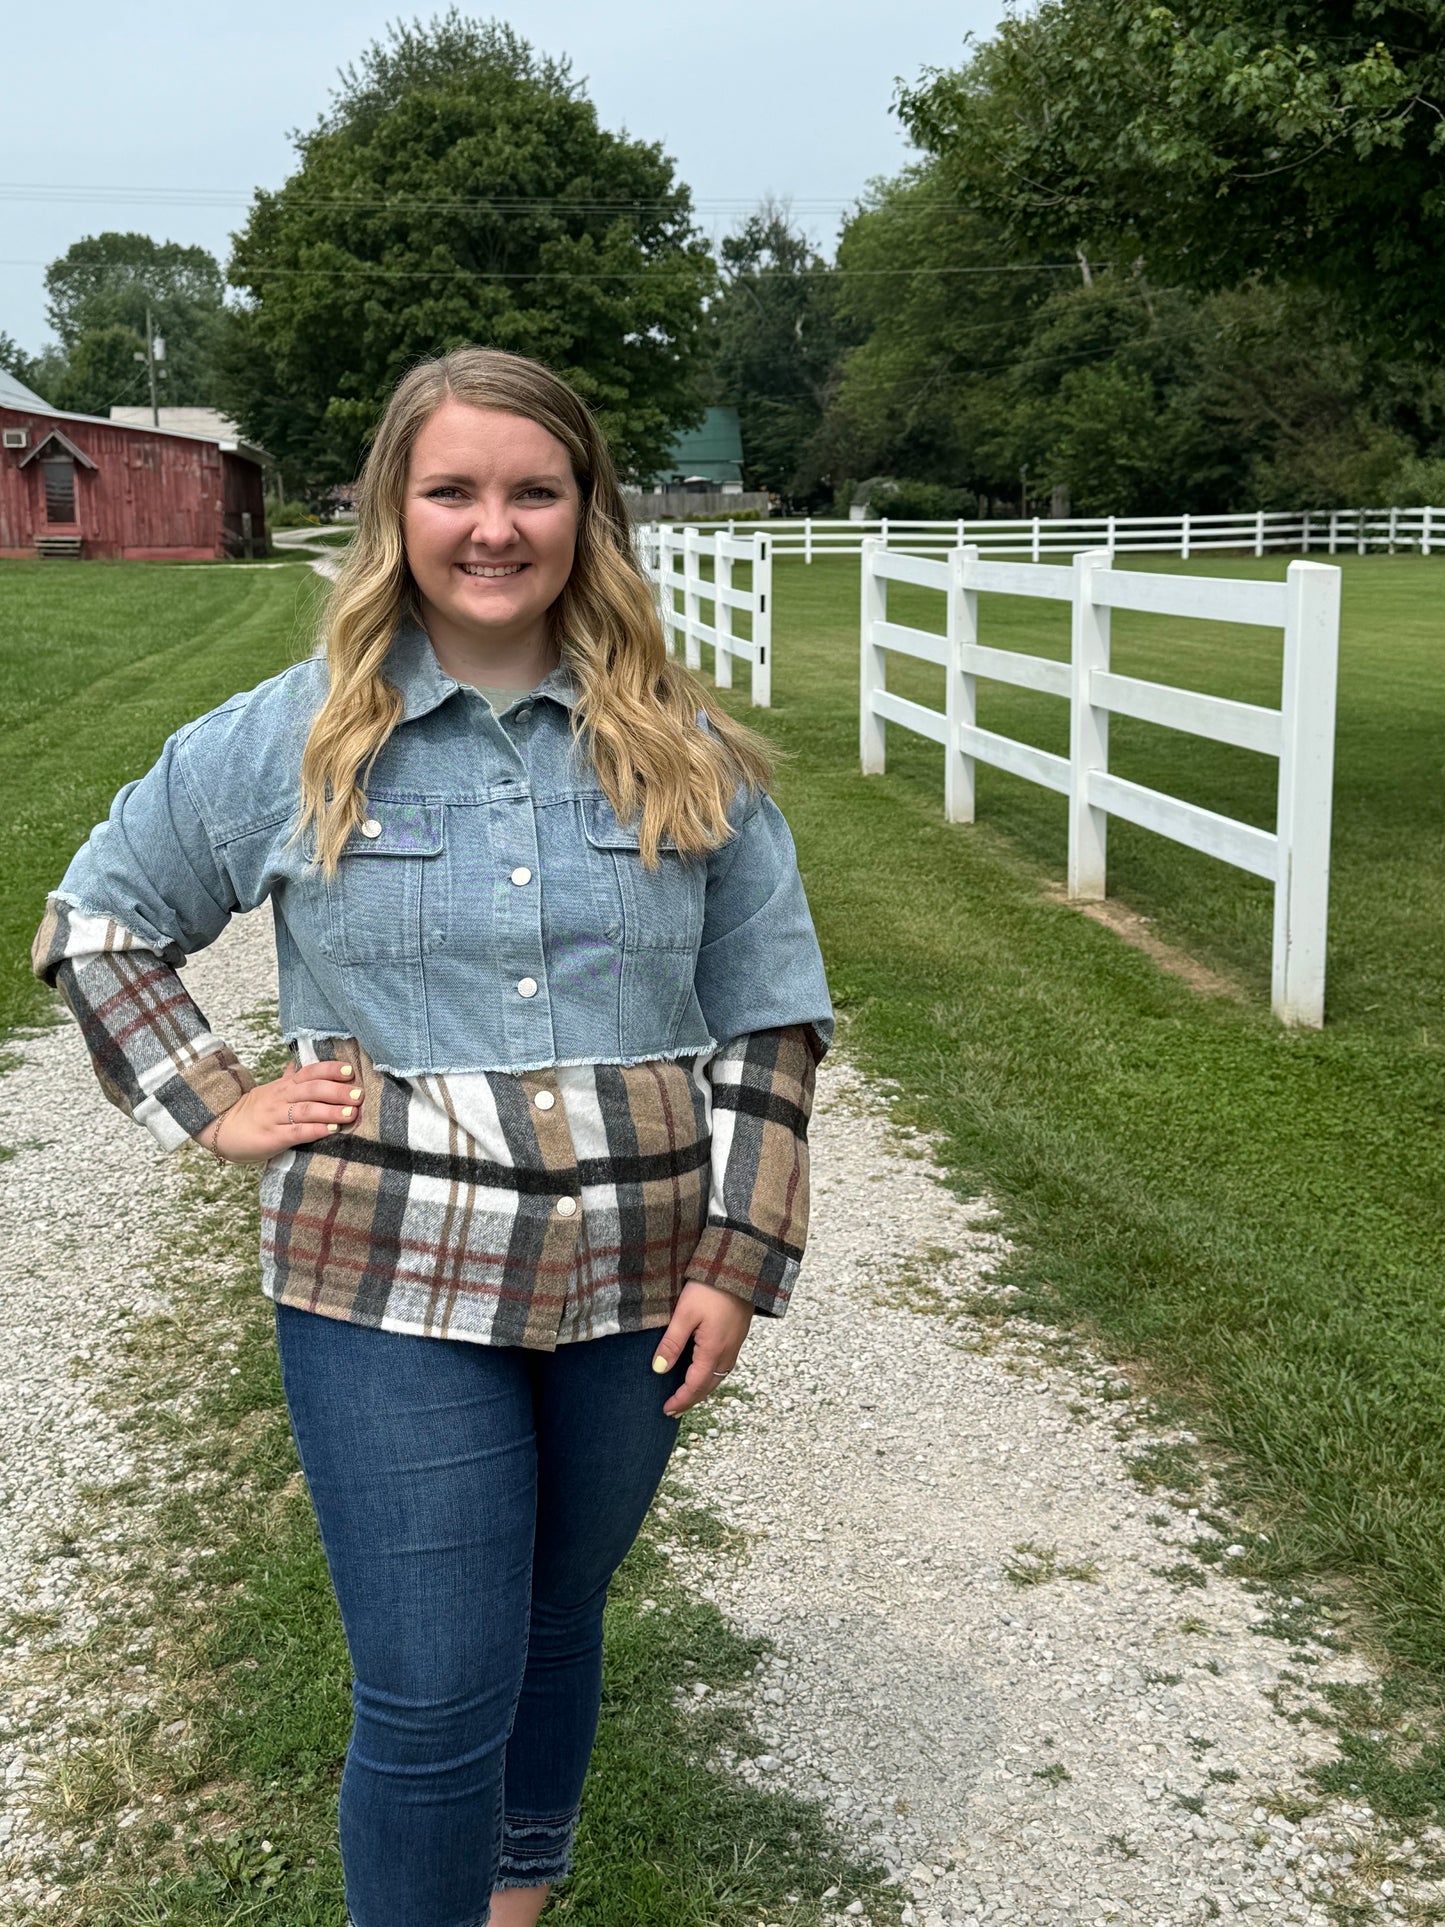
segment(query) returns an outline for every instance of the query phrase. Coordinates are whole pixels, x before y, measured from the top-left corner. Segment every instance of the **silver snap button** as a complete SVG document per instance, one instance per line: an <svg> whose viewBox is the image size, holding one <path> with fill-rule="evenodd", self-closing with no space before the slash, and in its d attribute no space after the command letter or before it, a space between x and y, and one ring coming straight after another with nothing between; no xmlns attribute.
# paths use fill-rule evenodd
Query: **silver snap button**
<svg viewBox="0 0 1445 1927"><path fill-rule="evenodd" d="M536 994L538 987L536 980L530 977L524 977L515 985L520 996L530 998Z"/></svg>
<svg viewBox="0 0 1445 1927"><path fill-rule="evenodd" d="M555 1095L550 1089L542 1089L535 1094L534 1101L537 1108L543 1110L550 1110L555 1105Z"/></svg>
<svg viewBox="0 0 1445 1927"><path fill-rule="evenodd" d="M510 871L510 881L515 885L521 886L526 884L531 880L532 874L531 870L524 866L519 866Z"/></svg>
<svg viewBox="0 0 1445 1927"><path fill-rule="evenodd" d="M569 1196L564 1196L557 1201L557 1210L559 1215L569 1217L576 1214L578 1207L577 1200Z"/></svg>
<svg viewBox="0 0 1445 1927"><path fill-rule="evenodd" d="M382 835L382 823L373 817L367 817L360 825L361 834L369 839L374 839Z"/></svg>

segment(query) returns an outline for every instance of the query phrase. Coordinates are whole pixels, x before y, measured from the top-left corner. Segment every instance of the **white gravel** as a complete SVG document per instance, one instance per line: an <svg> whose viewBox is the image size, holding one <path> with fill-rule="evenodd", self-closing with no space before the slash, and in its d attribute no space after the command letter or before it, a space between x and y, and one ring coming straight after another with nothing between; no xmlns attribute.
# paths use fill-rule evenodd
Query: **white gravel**
<svg viewBox="0 0 1445 1927"><path fill-rule="evenodd" d="M1304 1772L1332 1748L1327 1730L1286 1716L1302 1691L1286 1678L1369 1678L1361 1660L1260 1633L1271 1603L1211 1565L1205 1587L1177 1585L1150 1570L1180 1565L1207 1528L1184 1507L1142 1494L1126 1463L1149 1439L1147 1410L1083 1354L1061 1361L1047 1332L970 1315L1003 1250L985 1207L961 1205L944 1187L923 1142L893 1129L887 1088L866 1085L838 1050L822 1066L813 1135L815 1199L811 1247L796 1305L779 1325L759 1325L732 1384L746 1392L680 1460L682 1483L745 1537L742 1554L674 1548L677 1569L745 1631L767 1633L778 1650L746 1696L761 1738L755 1757L725 1763L743 1776L821 1798L861 1848L880 1856L907 1890L907 1927L973 1922L1326 1922L1329 1899L1368 1901L1386 1921L1437 1895L1417 1871L1445 1834L1387 1842L1367 1808L1335 1801L1296 1826L1277 1811L1281 1795L1312 1801ZM0 1140L18 1151L0 1170L0 1376L7 1422L0 1429L0 1610L62 1608L68 1634L81 1633L61 1546L82 1485L122 1477L127 1454L116 1416L90 1396L131 1315L164 1307L166 1280L154 1274L161 1203L176 1196L179 1171L104 1102L70 1023L24 1041L21 1066L0 1081ZM64 1722L35 1727L24 1640L3 1658L9 1693L0 1725L0 1872L15 1903L43 1897L29 1798L63 1740ZM239 1016L275 995L268 917L243 919L188 970L189 985L216 1027L237 1038ZM1019 1587L1006 1574L1044 1562L1059 1576ZM837 1919L859 1927L851 1895L838 1894Z"/></svg>
<svg viewBox="0 0 1445 1927"><path fill-rule="evenodd" d="M16 1154L0 1165L0 1401L6 1418L0 1428L0 1625L14 1612L62 1611L66 1638L83 1638L89 1609L74 1597L69 1532L81 1487L121 1480L130 1464L120 1414L92 1395L131 1318L167 1310L166 1281L154 1268L166 1203L179 1195L180 1168L108 1103L95 1080L75 1026L68 1016L61 1025L33 1033L14 1048L21 1063L0 1081L0 1142ZM24 1864L42 1844L26 1822L29 1799L47 1767L31 1725L42 1704L27 1695L27 1640L0 1656L5 1695L0 1720L0 1878L8 1901L33 1900L40 1888ZM242 1017L276 996L270 913L236 919L221 942L190 961L186 984L214 1026L244 1050L248 1040Z"/></svg>

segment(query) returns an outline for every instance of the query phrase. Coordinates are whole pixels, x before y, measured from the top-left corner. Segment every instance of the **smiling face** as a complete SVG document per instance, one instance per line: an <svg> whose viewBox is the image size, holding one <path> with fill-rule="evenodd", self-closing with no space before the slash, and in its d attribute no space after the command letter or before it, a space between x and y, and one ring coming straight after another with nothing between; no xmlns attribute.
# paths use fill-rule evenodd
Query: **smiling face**
<svg viewBox="0 0 1445 1927"><path fill-rule="evenodd" d="M574 563L581 495L565 444L531 419L447 398L418 432L408 467L403 523L406 558L421 599L421 617L444 669L463 680L534 683L553 664L545 614L566 584Z"/></svg>

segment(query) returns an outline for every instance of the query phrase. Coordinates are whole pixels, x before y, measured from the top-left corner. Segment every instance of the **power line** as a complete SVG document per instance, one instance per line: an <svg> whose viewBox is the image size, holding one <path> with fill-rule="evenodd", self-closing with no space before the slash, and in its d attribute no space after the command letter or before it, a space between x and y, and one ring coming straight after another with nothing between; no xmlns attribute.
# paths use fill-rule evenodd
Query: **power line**
<svg viewBox="0 0 1445 1927"><path fill-rule="evenodd" d="M241 280L228 285L244 286L261 277L298 277L374 280L563 281L694 279L690 271L657 268L622 270L602 268L562 271L546 270L428 269L354 266L338 268L286 267L259 267L247 271ZM972 276L1063 272L1078 274L1077 262L1058 263L1012 263L970 266L921 266L905 268L871 269L834 268L749 270L739 279L870 278ZM54 262L0 258L0 267L49 268ZM1090 263L1097 271L1108 264Z"/></svg>
<svg viewBox="0 0 1445 1927"><path fill-rule="evenodd" d="M248 204L258 192L284 194L289 206L389 212L512 212L541 207L574 212L682 212L685 197L690 211L724 213L757 211L758 198L692 200L684 187L664 200L630 199L593 200L521 194L469 198L410 196L401 197L319 196L278 189L141 188L116 185L0 182L0 200L48 203L81 201L184 206L231 206ZM820 213L853 207L860 197L788 199L787 212ZM945 211L963 211L968 204L956 201L911 202L910 206Z"/></svg>

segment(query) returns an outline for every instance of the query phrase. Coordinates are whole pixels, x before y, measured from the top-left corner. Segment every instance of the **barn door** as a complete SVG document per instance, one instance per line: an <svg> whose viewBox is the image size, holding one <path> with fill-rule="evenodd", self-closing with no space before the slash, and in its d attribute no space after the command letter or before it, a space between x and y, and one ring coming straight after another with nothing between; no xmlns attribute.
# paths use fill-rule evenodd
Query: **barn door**
<svg viewBox="0 0 1445 1927"><path fill-rule="evenodd" d="M42 464L47 522L53 524L73 524L77 521L76 503L75 462L67 454L45 459Z"/></svg>

